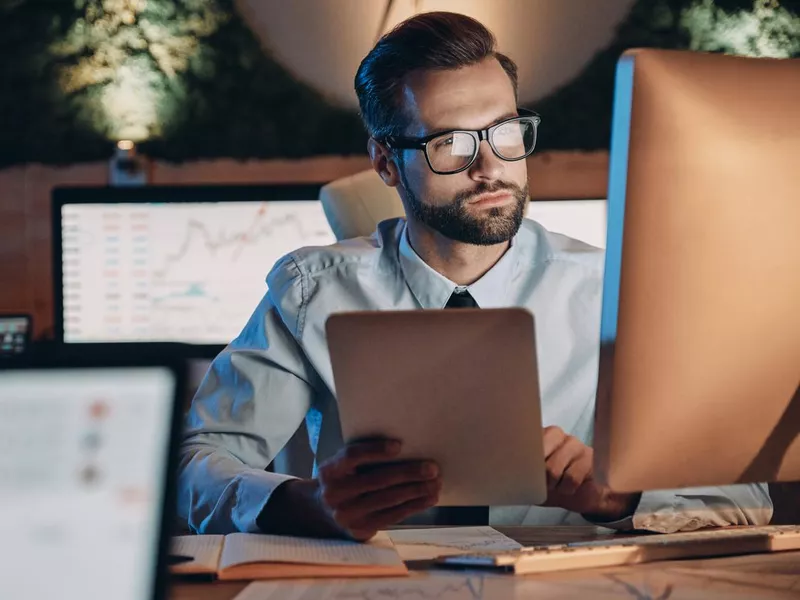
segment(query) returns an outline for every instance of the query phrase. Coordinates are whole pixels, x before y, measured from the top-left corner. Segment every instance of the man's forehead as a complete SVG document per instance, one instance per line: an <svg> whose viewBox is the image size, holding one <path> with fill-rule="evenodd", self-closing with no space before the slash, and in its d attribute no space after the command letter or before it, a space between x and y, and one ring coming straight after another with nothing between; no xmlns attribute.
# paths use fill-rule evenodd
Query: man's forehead
<svg viewBox="0 0 800 600"><path fill-rule="evenodd" d="M481 129L505 117L512 115L516 109L516 99L510 79L496 59L488 59L481 63L455 70L421 71L410 74L403 86L401 99L409 124L406 135L421 135L430 131L460 128Z"/></svg>

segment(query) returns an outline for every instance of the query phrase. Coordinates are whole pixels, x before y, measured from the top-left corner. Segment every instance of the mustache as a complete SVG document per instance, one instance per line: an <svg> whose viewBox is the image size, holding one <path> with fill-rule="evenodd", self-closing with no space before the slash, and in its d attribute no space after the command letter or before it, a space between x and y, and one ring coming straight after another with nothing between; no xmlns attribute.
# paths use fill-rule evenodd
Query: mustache
<svg viewBox="0 0 800 600"><path fill-rule="evenodd" d="M523 190L517 185L510 182L498 181L491 184L487 183L480 183L470 190L466 190L459 193L455 196L455 200L458 205L463 205L477 197L485 194L489 194L504 191L512 193L516 197L522 194Z"/></svg>

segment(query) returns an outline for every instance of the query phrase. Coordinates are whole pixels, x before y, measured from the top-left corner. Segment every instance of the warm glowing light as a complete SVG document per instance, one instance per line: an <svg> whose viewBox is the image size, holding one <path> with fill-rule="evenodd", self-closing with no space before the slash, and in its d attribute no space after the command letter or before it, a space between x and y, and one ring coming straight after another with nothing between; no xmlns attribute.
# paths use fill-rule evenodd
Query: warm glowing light
<svg viewBox="0 0 800 600"><path fill-rule="evenodd" d="M117 143L117 147L121 150L129 151L134 149L134 142L130 140L121 140Z"/></svg>
<svg viewBox="0 0 800 600"><path fill-rule="evenodd" d="M160 134L160 124L158 119L159 91L157 85L157 75L151 71L145 61L130 60L116 72L115 80L104 87L100 100L101 105L110 127L109 135L117 139L128 139L138 142Z"/></svg>

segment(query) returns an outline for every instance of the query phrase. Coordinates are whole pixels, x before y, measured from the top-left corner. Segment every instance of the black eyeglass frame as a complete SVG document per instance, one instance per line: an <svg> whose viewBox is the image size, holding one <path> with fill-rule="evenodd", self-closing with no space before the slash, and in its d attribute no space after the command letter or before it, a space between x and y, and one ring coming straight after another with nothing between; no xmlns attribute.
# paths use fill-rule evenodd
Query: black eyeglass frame
<svg viewBox="0 0 800 600"><path fill-rule="evenodd" d="M480 142L486 140L495 155L500 159L506 162L514 162L524 159L534 151L538 137L538 127L541 121L541 116L536 112L522 108L517 108L518 115L501 121L481 130L469 130L457 129L440 131L421 137L388 136L382 141L392 150L407 149L422 150L429 168L436 174L443 175L457 174L470 168L474 163L480 151ZM477 140L472 157L466 165L454 171L438 171L433 166L427 151L427 144L434 139L453 133L462 133L470 135ZM494 145L491 136L494 131L501 126L516 120L530 120L534 129L534 143L530 150L520 157L511 159L502 156Z"/></svg>

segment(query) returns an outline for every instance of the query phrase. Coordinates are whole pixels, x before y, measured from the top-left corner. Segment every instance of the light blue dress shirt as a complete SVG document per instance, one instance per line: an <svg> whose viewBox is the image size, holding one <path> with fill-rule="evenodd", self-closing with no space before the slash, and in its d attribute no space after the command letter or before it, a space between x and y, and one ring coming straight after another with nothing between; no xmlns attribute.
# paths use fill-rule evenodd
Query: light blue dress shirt
<svg viewBox="0 0 800 600"><path fill-rule="evenodd" d="M457 286L430 267L410 248L403 218L381 222L374 236L345 241L329 247L303 248L280 259L267 277L268 291L239 336L214 360L193 401L182 446L179 481L179 512L193 530L201 533L258 532L256 521L275 489L289 477L264 470L304 421L318 465L343 446L325 328L326 317L335 312L362 310L442 309ZM481 308L522 306L535 315L543 425L556 425L590 445L592 441L594 405L597 378L603 265L603 251L547 230L537 223L526 219L503 258L468 290ZM767 524L773 509L765 484L645 492L633 518L610 526L668 532L711 526ZM587 524L580 515L559 508L521 507L491 507L491 525L542 525Z"/></svg>

